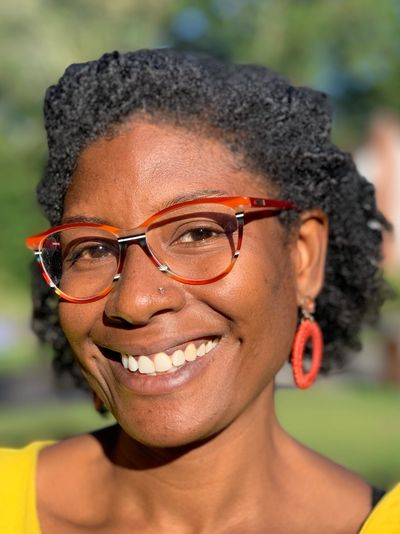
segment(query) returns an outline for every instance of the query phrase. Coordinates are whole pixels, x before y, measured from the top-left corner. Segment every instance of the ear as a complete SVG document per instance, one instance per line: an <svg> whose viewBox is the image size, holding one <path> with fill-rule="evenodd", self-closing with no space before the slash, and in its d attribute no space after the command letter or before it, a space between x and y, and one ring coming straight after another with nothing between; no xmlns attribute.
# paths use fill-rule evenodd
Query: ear
<svg viewBox="0 0 400 534"><path fill-rule="evenodd" d="M300 218L300 222L295 231L293 246L295 276L297 288L297 298L299 307L306 296L315 299L322 288L324 281L325 265L328 241L328 219L326 214L321 210L311 210L301 214Z"/></svg>

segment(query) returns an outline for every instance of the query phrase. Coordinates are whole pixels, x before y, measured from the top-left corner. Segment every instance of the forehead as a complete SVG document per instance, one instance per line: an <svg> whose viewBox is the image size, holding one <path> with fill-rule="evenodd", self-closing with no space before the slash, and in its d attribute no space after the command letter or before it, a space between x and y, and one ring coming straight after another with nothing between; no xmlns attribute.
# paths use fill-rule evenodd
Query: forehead
<svg viewBox="0 0 400 534"><path fill-rule="evenodd" d="M80 157L65 199L64 216L84 215L101 217L117 225L118 212L126 218L126 212L131 213L129 224L138 223L152 213L183 198L201 196L207 196L207 192L223 195L267 195L267 188L265 179L246 170L239 155L234 154L220 140L168 124L155 124L144 122L132 122L131 126L112 138L101 138L85 149ZM126 227L127 222L121 226Z"/></svg>

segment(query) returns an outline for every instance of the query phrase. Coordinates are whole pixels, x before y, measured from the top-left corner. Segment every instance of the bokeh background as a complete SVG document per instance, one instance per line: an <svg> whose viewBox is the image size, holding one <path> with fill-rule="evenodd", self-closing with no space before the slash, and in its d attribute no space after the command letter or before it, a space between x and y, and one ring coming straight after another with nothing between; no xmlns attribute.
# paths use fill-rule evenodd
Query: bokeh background
<svg viewBox="0 0 400 534"><path fill-rule="evenodd" d="M110 417L103 419L94 412L90 400L67 380L53 377L49 349L38 345L30 331L29 265L31 257L24 247L24 238L48 226L35 205L34 191L46 156L46 142L42 126L42 100L46 87L57 80L67 65L92 59L107 51L169 46L206 51L223 58L264 64L287 75L295 84L308 85L331 94L334 111L334 141L353 153L362 172L376 184L380 208L393 221L394 233L385 242L385 271L394 290L400 286L400 240L396 237L400 227L400 2L395 0L120 0L4 0L0 4L0 244L0 445L18 446L38 438L60 438L113 423ZM310 391L300 392L292 388L288 369L283 369L278 381L277 405L282 424L298 438L312 447L360 473L373 483L387 487L400 479L400 306L395 296L384 308L381 322L376 329L365 328L364 348L344 371L322 380Z"/></svg>

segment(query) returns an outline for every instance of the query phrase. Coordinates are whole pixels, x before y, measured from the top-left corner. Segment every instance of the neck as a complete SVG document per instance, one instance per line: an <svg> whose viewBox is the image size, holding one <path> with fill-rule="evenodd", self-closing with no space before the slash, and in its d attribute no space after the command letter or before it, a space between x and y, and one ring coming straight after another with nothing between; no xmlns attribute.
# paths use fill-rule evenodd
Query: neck
<svg viewBox="0 0 400 534"><path fill-rule="evenodd" d="M260 510L266 511L266 506L273 507L279 493L279 481L284 479L288 470L285 460L285 452L292 442L277 423L273 403L272 387L263 392L236 420L218 434L199 444L171 449L156 449L147 447L134 441L120 429L112 450L110 454L116 491L121 493L121 502L136 503L145 523L158 525L173 524L189 525L196 531L217 529L217 525L237 524L244 520L243 513L260 517Z"/></svg>

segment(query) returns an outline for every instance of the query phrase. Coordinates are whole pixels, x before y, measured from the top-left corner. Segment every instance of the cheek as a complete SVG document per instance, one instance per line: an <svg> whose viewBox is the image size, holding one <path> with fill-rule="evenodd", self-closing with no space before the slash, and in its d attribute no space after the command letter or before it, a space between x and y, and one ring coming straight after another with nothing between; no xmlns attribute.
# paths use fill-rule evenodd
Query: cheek
<svg viewBox="0 0 400 534"><path fill-rule="evenodd" d="M289 250L281 246L275 248L273 255L268 247L263 248L258 245L263 241L259 240L249 241L248 245L239 258L233 270L222 285L216 287L212 298L220 312L228 316L231 321L232 334L238 338L246 352L247 360L242 363L248 368L251 364L264 366L265 371L269 376L280 368L289 355L297 320L296 284Z"/></svg>
<svg viewBox="0 0 400 534"><path fill-rule="evenodd" d="M76 304L65 302L60 303L59 312L60 324L83 375L92 390L97 391L108 391L107 380L107 372L105 368L104 358L93 344L91 336L94 327L103 315L104 305L101 300L94 303L80 304Z"/></svg>
<svg viewBox="0 0 400 534"><path fill-rule="evenodd" d="M80 304L76 304L65 302L60 302L59 311L60 324L73 350L78 357L79 358L80 351L89 340L90 331L98 318L102 316L104 305L99 301L94 303Z"/></svg>

